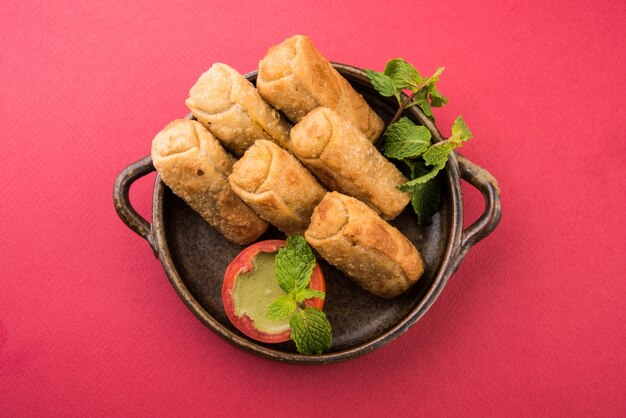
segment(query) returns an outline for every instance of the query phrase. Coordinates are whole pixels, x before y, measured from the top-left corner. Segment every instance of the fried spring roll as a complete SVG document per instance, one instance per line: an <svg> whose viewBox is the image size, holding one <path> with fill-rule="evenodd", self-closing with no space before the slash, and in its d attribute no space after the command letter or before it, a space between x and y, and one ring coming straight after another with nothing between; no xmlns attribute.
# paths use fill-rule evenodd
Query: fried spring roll
<svg viewBox="0 0 626 418"><path fill-rule="evenodd" d="M399 215L411 199L411 194L398 190L396 186L408 181L404 175L376 149L354 125L329 108L320 107L314 110L292 128L291 137L294 155L315 174L326 187L354 197L364 202L378 212L384 219L392 219Z"/></svg>
<svg viewBox="0 0 626 418"><path fill-rule="evenodd" d="M380 117L372 110L366 102L315 47L306 36L296 35L269 49L265 57L260 61L257 87L262 96L272 105L283 112L292 122L297 123L308 113L319 106L330 107L352 122L371 142L375 142L384 128L384 124Z"/></svg>
<svg viewBox="0 0 626 418"><path fill-rule="evenodd" d="M228 240L234 243L242 245L253 242L267 229L268 224L251 209L231 190L226 177L232 170L233 159L207 129L197 122L183 119L173 121L157 134L152 143L152 160L159 175L167 186Z"/></svg>
<svg viewBox="0 0 626 418"><path fill-rule="evenodd" d="M189 97L185 103L195 117L215 135L229 151L239 158L256 139L265 139L273 141L285 148L290 150L289 125L282 120L278 112L272 108L263 100L254 86L234 69L224 64L216 63L208 71L203 74L189 92Z"/></svg>
<svg viewBox="0 0 626 418"><path fill-rule="evenodd" d="M302 234L308 225L314 208L322 199L326 191L309 171L305 168L289 153L272 142L264 140L259 140L247 150L242 158L236 162L229 177L230 185L237 195L263 218L288 235Z"/></svg>
<svg viewBox="0 0 626 418"><path fill-rule="evenodd" d="M424 271L423 259L412 243L399 231L380 218L376 213L363 203L351 197L335 192L329 192L315 209L304 237L320 254L325 260L345 273L366 290L382 298L393 298L404 292L417 281Z"/></svg>

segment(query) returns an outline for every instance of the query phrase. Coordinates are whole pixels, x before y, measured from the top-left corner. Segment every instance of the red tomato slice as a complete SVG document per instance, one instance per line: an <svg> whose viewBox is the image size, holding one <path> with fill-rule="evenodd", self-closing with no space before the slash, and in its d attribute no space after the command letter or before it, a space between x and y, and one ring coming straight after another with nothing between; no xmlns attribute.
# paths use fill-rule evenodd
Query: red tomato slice
<svg viewBox="0 0 626 418"><path fill-rule="evenodd" d="M280 248L286 246L286 241L282 240L268 240L255 243L246 248L236 256L227 268L225 272L222 290L222 299L225 311L229 319L235 327L247 336L256 340L267 343L279 343L288 341L290 338L291 330L287 330L283 332L274 334L265 332L260 330L255 326L254 321L245 314L237 317L233 294L236 282L240 274L244 273L249 273L253 268L252 260L260 252L274 253ZM312 273L309 285L311 289L318 290L325 292L326 288L322 271L317 261ZM317 308L321 310L323 306L323 299L316 298L312 298L305 301L305 305Z"/></svg>

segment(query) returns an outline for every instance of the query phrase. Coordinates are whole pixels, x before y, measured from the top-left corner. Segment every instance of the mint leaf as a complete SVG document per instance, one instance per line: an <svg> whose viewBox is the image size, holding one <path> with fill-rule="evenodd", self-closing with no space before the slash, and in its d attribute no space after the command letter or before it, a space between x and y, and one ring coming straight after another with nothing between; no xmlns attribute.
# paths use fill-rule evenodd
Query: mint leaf
<svg viewBox="0 0 626 418"><path fill-rule="evenodd" d="M419 173L420 167L417 166L420 166L425 167L423 163L423 161L410 159L405 159L404 162L407 167L408 167L409 171L408 177L412 179L419 176L421 174L417 174L415 173ZM406 170L402 172L406 174Z"/></svg>
<svg viewBox="0 0 626 418"><path fill-rule="evenodd" d="M410 107L415 105L419 106L425 115L434 121L434 116L430 107L440 107L447 103L448 99L443 96L437 89L435 85L439 80L439 77L444 69L443 67L439 67L436 72L422 83L422 88L418 91L413 100L407 107Z"/></svg>
<svg viewBox="0 0 626 418"><path fill-rule="evenodd" d="M313 298L317 298L324 299L326 294L322 291L308 288L304 289L297 294L295 298L295 301L299 303L305 300Z"/></svg>
<svg viewBox="0 0 626 418"><path fill-rule="evenodd" d="M402 89L417 89L422 80L421 76L414 66L404 60L404 59L399 58L388 61L384 70L384 74L390 77L397 88Z"/></svg>
<svg viewBox="0 0 626 418"><path fill-rule="evenodd" d="M442 73L444 69L444 67L439 67L432 76L427 79L423 82L423 85L426 86L434 85L435 83L439 82L439 77Z"/></svg>
<svg viewBox="0 0 626 418"><path fill-rule="evenodd" d="M389 126L384 133L383 137L385 141L384 146L384 156L401 160L405 158L412 158L417 157L424 153L430 145L431 133L426 127L417 125L406 117L403 117L395 123Z"/></svg>
<svg viewBox="0 0 626 418"><path fill-rule="evenodd" d="M437 177L425 183L419 184L413 189L411 203L415 213L416 212L418 224L423 225L428 223L432 217L438 210L441 199L441 186L437 180Z"/></svg>
<svg viewBox="0 0 626 418"><path fill-rule="evenodd" d="M391 77L383 73L370 70L366 69L365 71L373 86L382 96L389 97L394 96L400 103L400 91L402 90L397 87Z"/></svg>
<svg viewBox="0 0 626 418"><path fill-rule="evenodd" d="M269 306L266 316L269 319L276 320L280 320L286 318L290 314L296 309L296 303L290 295L285 295L278 298Z"/></svg>
<svg viewBox="0 0 626 418"><path fill-rule="evenodd" d="M414 184L411 190L412 194L411 204L417 216L418 224L422 225L427 223L438 210L441 200L441 191L442 185L439 177L436 173L434 177L421 183ZM422 160L405 160L411 171L411 178L416 179L420 178L423 179L426 174L432 173L433 170L429 169Z"/></svg>
<svg viewBox="0 0 626 418"><path fill-rule="evenodd" d="M418 159L420 160L410 159L404 160L405 164L409 167L410 171L410 179L416 179L430 172L432 170L425 166L424 160Z"/></svg>
<svg viewBox="0 0 626 418"><path fill-rule="evenodd" d="M448 158L449 154L457 148L462 147L464 143L468 141L472 138L472 134L460 115L455 121L452 127L452 136L443 142L437 143L428 148L422 155L426 164L432 166L444 166Z"/></svg>
<svg viewBox="0 0 626 418"><path fill-rule="evenodd" d="M298 292L307 287L313 269L315 264L315 258L304 237L300 236L291 236L287 238L287 246L279 249L275 259L276 263L276 276L280 287L287 293L294 291Z"/></svg>
<svg viewBox="0 0 626 418"><path fill-rule="evenodd" d="M432 119L433 115L431 109L431 105L428 98L428 88L424 88L418 92L412 102L406 107L410 107L416 105L420 107L425 115Z"/></svg>
<svg viewBox="0 0 626 418"><path fill-rule="evenodd" d="M422 185L428 182L436 177L439 172L445 167L446 160L443 164L438 165L421 175L417 176L408 182L401 185L397 186L398 189L405 192L410 192L412 193L417 190L422 188L421 184Z"/></svg>
<svg viewBox="0 0 626 418"><path fill-rule="evenodd" d="M473 136L473 135L465 123L462 117L458 116L453 125L451 129L453 135L447 140L456 143L458 148L465 142L469 141Z"/></svg>
<svg viewBox="0 0 626 418"><path fill-rule="evenodd" d="M426 164L430 166L444 166L447 161L449 154L456 148L456 144L453 142L449 142L447 139L446 141L435 144L429 148L422 156Z"/></svg>
<svg viewBox="0 0 626 418"><path fill-rule="evenodd" d="M429 90L430 105L434 107L441 107L446 104L448 103L448 99L441 94L433 84Z"/></svg>
<svg viewBox="0 0 626 418"><path fill-rule="evenodd" d="M453 135L448 139L430 146L422 155L423 160L427 166L432 166L429 172L423 170L419 173L415 172L416 163L408 163L413 171L413 179L408 182L398 186L399 189L406 192L419 193L424 187L422 186L435 177L446 165L450 153L473 137L460 115L455 121L452 128Z"/></svg>
<svg viewBox="0 0 626 418"><path fill-rule="evenodd" d="M322 311L308 306L305 310L300 310L290 318L291 335L291 339L295 342L298 352L305 354L320 354L325 350L331 347L332 342L331 327L325 315Z"/></svg>

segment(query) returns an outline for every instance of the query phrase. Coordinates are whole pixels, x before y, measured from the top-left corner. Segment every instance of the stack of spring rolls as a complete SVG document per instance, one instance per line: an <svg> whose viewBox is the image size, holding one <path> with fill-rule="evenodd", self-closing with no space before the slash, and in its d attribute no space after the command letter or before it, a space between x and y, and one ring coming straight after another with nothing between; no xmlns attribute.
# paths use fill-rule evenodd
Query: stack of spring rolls
<svg viewBox="0 0 626 418"><path fill-rule="evenodd" d="M324 259L341 270L367 291L384 298L397 297L415 283L424 271L423 259L412 243L400 231L385 222L399 216L410 200L410 195L398 190L396 186L408 180L373 145L383 131L384 122L305 36L296 35L271 48L260 62L256 87L231 67L218 63L205 72L191 89L186 103L196 120L175 120L158 133L152 143L152 157L155 167L164 183L228 240L236 244L245 245L257 240L271 224L287 235L302 234Z"/></svg>

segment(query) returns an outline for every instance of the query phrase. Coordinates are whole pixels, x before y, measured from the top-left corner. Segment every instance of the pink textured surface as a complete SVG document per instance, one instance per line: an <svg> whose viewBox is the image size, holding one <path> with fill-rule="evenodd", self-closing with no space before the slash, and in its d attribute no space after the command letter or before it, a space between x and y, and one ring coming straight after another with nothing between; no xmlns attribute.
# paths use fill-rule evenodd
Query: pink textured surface
<svg viewBox="0 0 626 418"><path fill-rule="evenodd" d="M288 417L298 410L321 416L626 416L625 294L626 206L625 75L626 3L620 0L588 2L547 1L532 7L533 2L365 2L246 2L236 0L225 2L49 2L4 1L0 18L0 118L3 148L0 159L3 195L0 199L0 416L256 416ZM223 61L244 72L254 69L268 47L295 33L307 34L331 60L380 70L388 58L402 56L428 73L445 64L440 90L450 98L450 104L436 114L444 133L461 113L476 136L463 153L493 173L502 185L503 220L496 232L472 250L431 310L402 337L374 353L349 362L323 367L288 366L256 357L235 348L207 330L181 303L147 244L123 225L114 212L111 196L114 177L123 167L148 153L151 138L168 122L187 113L183 102L188 89L213 62ZM153 176L134 187L132 199L144 215L149 215ZM465 186L468 217L475 218L483 208L479 194Z"/></svg>

